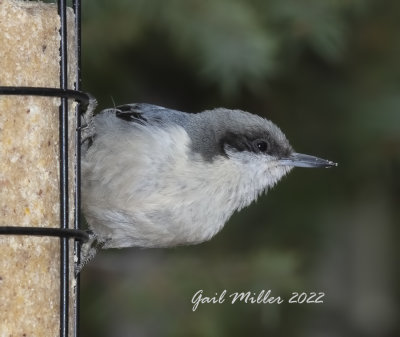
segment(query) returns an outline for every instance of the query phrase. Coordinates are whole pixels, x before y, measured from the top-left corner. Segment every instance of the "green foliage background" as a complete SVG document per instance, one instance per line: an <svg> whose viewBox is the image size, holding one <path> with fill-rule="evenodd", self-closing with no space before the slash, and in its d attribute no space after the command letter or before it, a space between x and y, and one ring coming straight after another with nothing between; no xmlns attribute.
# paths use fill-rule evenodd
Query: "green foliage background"
<svg viewBox="0 0 400 337"><path fill-rule="evenodd" d="M281 127L297 151L325 157L339 162L339 168L328 170L297 169L254 205L234 216L221 233L211 241L198 246L161 250L128 249L121 251L103 251L82 274L82 336L283 336L400 336L399 291L400 154L400 2L393 0L95 0L85 0L83 4L82 44L84 89L96 96L101 108L132 102L147 102L192 112L219 106L238 108L266 116ZM223 292L272 290L272 295L288 299L292 292L325 291L324 304L204 304L192 313L191 297L200 289L210 296Z"/></svg>

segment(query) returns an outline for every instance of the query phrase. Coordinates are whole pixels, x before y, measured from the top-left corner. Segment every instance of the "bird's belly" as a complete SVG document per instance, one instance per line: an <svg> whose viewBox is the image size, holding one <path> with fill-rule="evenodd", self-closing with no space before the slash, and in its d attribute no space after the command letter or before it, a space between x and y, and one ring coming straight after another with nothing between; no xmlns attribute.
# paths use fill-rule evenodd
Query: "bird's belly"
<svg viewBox="0 0 400 337"><path fill-rule="evenodd" d="M112 248L118 248L135 246L144 247L167 247L181 245L195 244L209 240L220 231L234 211L226 204L217 203L213 196L206 196L201 200L191 200L183 195L166 198L161 198L159 194L155 196L147 196L147 198L135 198L119 206L113 205L111 200L106 200L102 207L97 207L86 206L86 213L90 226L99 237L109 238L105 247Z"/></svg>

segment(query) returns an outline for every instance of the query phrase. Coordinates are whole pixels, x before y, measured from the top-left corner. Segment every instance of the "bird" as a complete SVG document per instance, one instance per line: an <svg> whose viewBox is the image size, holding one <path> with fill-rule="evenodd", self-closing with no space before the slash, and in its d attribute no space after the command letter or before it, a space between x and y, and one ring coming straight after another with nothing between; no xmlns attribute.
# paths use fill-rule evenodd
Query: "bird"
<svg viewBox="0 0 400 337"><path fill-rule="evenodd" d="M154 248L196 244L209 240L219 232L235 211L239 211L253 202L295 167L326 168L337 166L335 162L295 152L283 132L270 120L245 111L218 108L197 113L189 113L146 103L132 103L105 109L89 118L90 131L83 141L85 145L82 157L82 207L90 232L90 239L82 249L83 264L93 258L98 248L113 248L136 247Z"/></svg>

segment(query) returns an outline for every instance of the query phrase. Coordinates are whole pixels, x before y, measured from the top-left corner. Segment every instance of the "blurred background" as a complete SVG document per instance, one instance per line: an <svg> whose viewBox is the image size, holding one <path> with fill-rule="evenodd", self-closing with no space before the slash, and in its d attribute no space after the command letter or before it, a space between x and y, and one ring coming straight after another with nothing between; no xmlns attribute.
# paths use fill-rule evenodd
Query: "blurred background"
<svg viewBox="0 0 400 337"><path fill-rule="evenodd" d="M257 203L236 215L212 241L196 246L152 250L132 249L102 251L82 273L82 337L151 336L203 336L207 337L240 336L367 336L400 336L399 228L400 218L400 1L393 0L84 0L83 5L82 52L83 58L83 87L98 99L100 108L132 102L146 102L191 112L217 107L238 108L262 115L279 125L297 151L315 155L339 162L339 167L328 170L296 169ZM191 299L200 288L210 297L223 292L271 290L271 295L286 299L285 304L203 304L193 313ZM325 292L324 304L287 304L291 292Z"/></svg>

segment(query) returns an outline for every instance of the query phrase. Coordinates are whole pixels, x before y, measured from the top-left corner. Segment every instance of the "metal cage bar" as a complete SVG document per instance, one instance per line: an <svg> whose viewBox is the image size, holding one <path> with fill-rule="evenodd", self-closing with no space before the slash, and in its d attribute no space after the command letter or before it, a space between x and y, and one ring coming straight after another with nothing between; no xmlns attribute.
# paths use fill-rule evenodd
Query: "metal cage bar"
<svg viewBox="0 0 400 337"><path fill-rule="evenodd" d="M69 221L68 174L68 102L67 98L63 97L61 103L59 114L59 137L60 141L59 146L60 168L60 228L67 229ZM68 337L69 321L69 243L66 237L60 238L60 337ZM67 27L66 0L58 0L58 13L60 17L60 33L61 37L60 44L60 89L68 89L68 71L67 67L68 63L67 44Z"/></svg>
<svg viewBox="0 0 400 337"><path fill-rule="evenodd" d="M88 234L80 229L81 186L81 167L80 163L81 153L80 145L81 141L81 132L80 115L88 106L90 98L88 94L80 92L81 76L81 0L76 0L72 2L75 15L75 30L76 38L75 42L77 57L77 69L74 90L68 89L68 65L67 42L67 0L57 0L58 13L60 17L60 88L26 87L0 87L0 95L20 95L54 97L60 97L61 101L59 112L59 127L60 193L60 221L59 228L0 226L0 235L56 236L60 238L60 336L65 337L69 336L69 288L69 239L74 238L74 252L79 261L81 243L88 240ZM75 173L74 204L75 208L73 229L68 228L69 221L68 166L68 99L73 99L79 104L75 110L77 127L75 134L75 145L76 157L74 165ZM79 274L76 278L74 312L74 336L79 337Z"/></svg>
<svg viewBox="0 0 400 337"><path fill-rule="evenodd" d="M81 191L80 189L81 183L81 121L80 114L81 104L79 102L75 112L76 116L77 129L75 135L75 145L76 143L75 151L76 155L75 170L75 209L74 230L80 230ZM73 0L73 8L75 16L75 40L76 52L77 68L75 82L75 90L77 91L81 90L81 0ZM75 292L74 315L74 337L79 337L80 325L80 275L78 274L75 278ZM74 245L74 254L77 259L76 263L80 265L81 246L81 242L75 240Z"/></svg>
<svg viewBox="0 0 400 337"><path fill-rule="evenodd" d="M0 235L15 235L38 236L63 237L68 238L73 238L80 242L84 242L88 241L89 237L88 233L84 231L72 229L67 229L44 227L28 227L6 226L0 226Z"/></svg>

